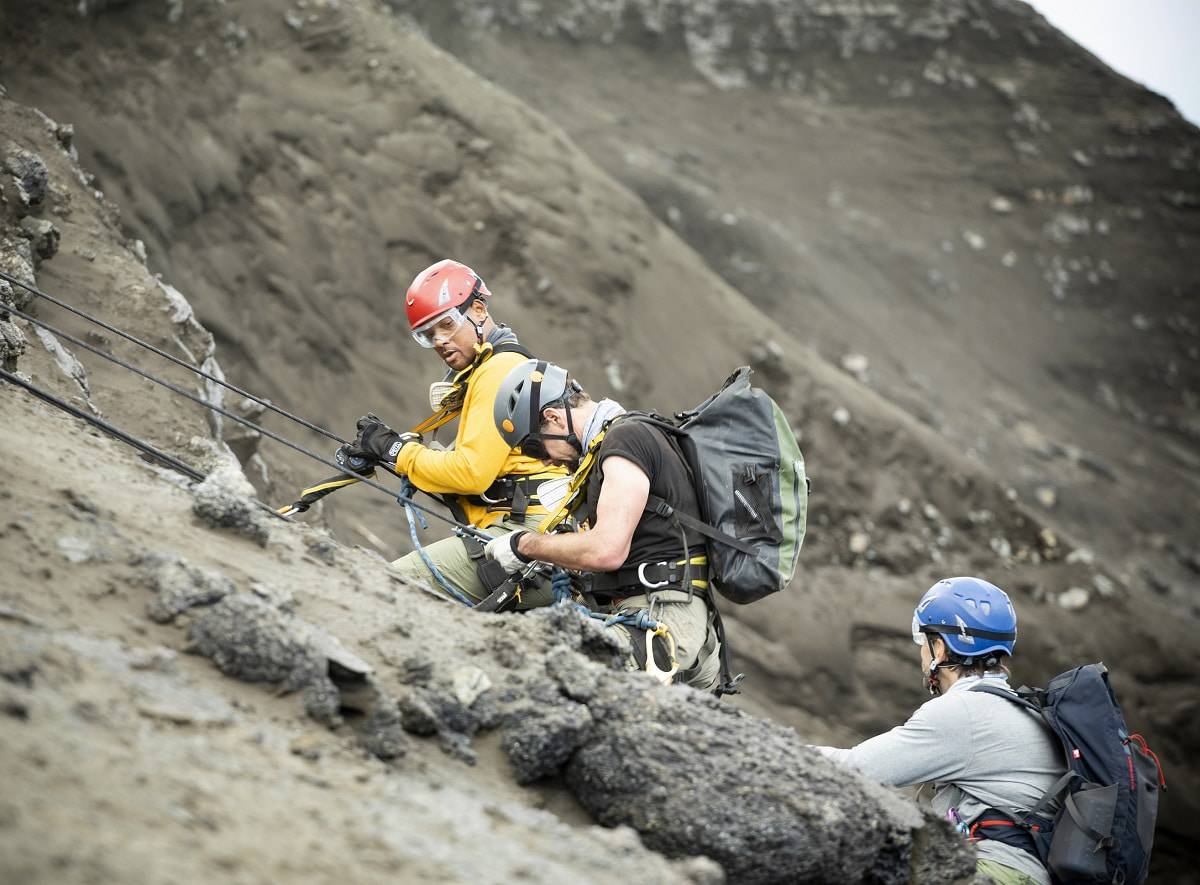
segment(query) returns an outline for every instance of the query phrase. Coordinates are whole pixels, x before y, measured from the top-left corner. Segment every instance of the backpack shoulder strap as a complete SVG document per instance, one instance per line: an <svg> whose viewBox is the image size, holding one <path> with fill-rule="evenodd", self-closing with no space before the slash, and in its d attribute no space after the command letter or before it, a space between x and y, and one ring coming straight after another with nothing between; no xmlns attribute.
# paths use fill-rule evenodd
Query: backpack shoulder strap
<svg viewBox="0 0 1200 885"><path fill-rule="evenodd" d="M998 686L981 683L971 687L969 691L988 694L1006 699L1013 703L1035 712L1041 717L1043 709L1036 703L1023 696L1018 692L1007 690Z"/></svg>
<svg viewBox="0 0 1200 885"><path fill-rule="evenodd" d="M714 541L733 548L750 556L757 556L757 549L751 544L726 533L689 514L678 511L664 499L652 494L648 496L645 510L666 519L676 521Z"/></svg>
<svg viewBox="0 0 1200 885"><path fill-rule="evenodd" d="M979 684L971 687L969 691L984 693L1003 698L1017 705L1036 713L1045 726L1053 732L1044 716L1043 706L1030 698L1045 695L1040 690L1023 688L1015 692L991 685ZM1073 781L1081 776L1071 768L1068 758L1068 764L1065 772L1043 795L1026 817L1052 818L1055 805L1064 791L1068 789Z"/></svg>
<svg viewBox="0 0 1200 885"><path fill-rule="evenodd" d="M514 341L499 344L493 348L492 353L494 355L506 353L516 353L533 360L534 356L530 350L519 343Z"/></svg>

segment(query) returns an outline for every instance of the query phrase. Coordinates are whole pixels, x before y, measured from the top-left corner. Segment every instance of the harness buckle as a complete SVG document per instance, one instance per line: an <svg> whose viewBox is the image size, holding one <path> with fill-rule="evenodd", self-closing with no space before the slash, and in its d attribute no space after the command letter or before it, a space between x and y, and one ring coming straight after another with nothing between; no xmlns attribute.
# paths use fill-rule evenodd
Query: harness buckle
<svg viewBox="0 0 1200 885"><path fill-rule="evenodd" d="M511 499L511 486L507 486L503 481L497 481L490 487L479 493L479 497L485 504L494 505L506 503ZM498 497L489 497L488 493L498 486L505 490L500 492Z"/></svg>
<svg viewBox="0 0 1200 885"><path fill-rule="evenodd" d="M642 586L652 590L664 587L670 584L670 578L655 582L648 580L645 575L645 569L649 566L659 566L666 565L669 563L640 563L637 570L637 575L639 582Z"/></svg>

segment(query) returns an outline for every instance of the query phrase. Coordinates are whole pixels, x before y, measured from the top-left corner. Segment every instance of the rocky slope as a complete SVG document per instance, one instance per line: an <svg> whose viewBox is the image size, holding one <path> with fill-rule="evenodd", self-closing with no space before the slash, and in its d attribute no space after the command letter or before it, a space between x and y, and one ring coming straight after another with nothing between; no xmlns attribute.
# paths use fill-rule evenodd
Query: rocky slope
<svg viewBox="0 0 1200 885"><path fill-rule="evenodd" d="M1198 273L1189 257L1200 239L1200 135L1162 99L1111 72L1019 2L807 3L548 3L396 3L451 53L544 111L613 176L629 185L718 272L777 322L777 338L804 341L936 431L1038 507L1042 521L1083 540L1141 586L1187 599L1196 574L1190 567L1197 471Z"/></svg>
<svg viewBox="0 0 1200 885"><path fill-rule="evenodd" d="M427 260L449 253L475 264L497 295L495 311L547 355L575 366L589 388L661 410L694 404L736 364L752 360L800 429L818 489L802 573L790 595L738 613L730 632L752 688L740 704L824 741L891 725L920 700L904 626L914 597L938 574L979 570L1013 591L1025 621L1017 677L1034 681L1083 659L1107 660L1132 718L1164 755L1174 784L1162 817L1160 864L1191 834L1195 693L1192 595L1189 472L1194 298L1154 294L1191 284L1174 248L1188 245L1193 133L1168 114L1154 125L1121 103L1155 102L1123 85L1110 113L1129 122L1127 158L1109 155L1083 184L1059 137L1075 120L1023 132L995 124L1006 87L981 85L983 47L992 80L1027 72L1014 96L1043 95L1050 54L1009 58L997 47L1057 39L1018 5L929 4L930 16L805 13L803 4L665 5L657 23L632 2L618 20L576 3L532 26L521 5L424 6L333 3L115 4L104 10L45 2L4 7L1 81L14 99L75 123L85 167L99 176L84 186L60 145L70 140L28 107L4 103L4 136L45 159L53 196L27 212L5 194L13 228L32 233L17 215L53 221L62 246L37 276L47 289L196 360L218 356L234 381L339 429L370 408L400 423L422 416L422 389L437 369L406 337L397 292ZM81 353L96 409L196 463L210 466L207 418ZM1146 194L1166 193L1127 230L1114 226L1118 205L1086 218L1089 240L1106 236L1149 273L1146 288L1103 280L1099 253L1048 250L1057 218L1101 186L1119 159ZM72 593L54 593L61 620L32 611L41 628L142 643L134 626L92 627L83 565L11 528L4 559L28 575L3 601L21 616L61 571ZM393 504L364 492L340 494L330 524L345 541L377 536L391 556L404 536ZM201 540L181 500L126 531L163 535L171 552L224 571L228 545ZM314 577L301 558L294 584L331 602L303 615L356 645L375 634L344 630L332 604L378 568L367 556L349 580L340 566ZM267 498L280 503L320 468L266 442L247 471ZM1153 351L1177 365L1159 429L1120 404L1153 391L1123 362ZM1069 371L1044 372L1048 353L1103 362L1129 384L1113 410L1089 404L1094 375L1072 394ZM1097 273L1095 300L1044 306L1055 254L1066 275ZM35 536L53 535L66 506L30 488L22 503ZM20 356L19 368L72 397L80 393L39 345ZM103 487L128 481L113 450L93 444L57 469L97 463ZM268 545L234 570L266 585L287 556ZM33 409L9 439L55 439L56 420ZM118 586L143 574L144 548L121 547ZM413 644L478 627L461 616L432 630L413 624ZM143 597L129 591L106 603L144 629ZM514 790L503 765L484 758L488 786L505 802ZM189 676L218 692L239 691L183 658ZM15 233L4 259L30 259L33 238ZM71 704L19 726L55 730ZM587 809L604 823L638 823L599 803ZM1027 503L1043 485L1056 489L1056 509ZM1015 188L997 184L1016 164L1032 163ZM880 95L907 70L911 95ZM579 823L586 812L550 799L561 818ZM306 730L292 704L287 741ZM1112 539L1136 529L1145 541L1122 547ZM183 646L178 633L163 627L158 643ZM332 829L352 839L349 810ZM133 499L101 521L120 525ZM581 712L555 714L578 733ZM458 789L464 771L437 767ZM244 460L254 441L229 439ZM1135 309L1146 323L1115 322ZM107 788L81 774L92 796Z"/></svg>
<svg viewBox="0 0 1200 885"><path fill-rule="evenodd" d="M158 440L208 476L199 484L139 460L131 449L6 384L4 389L0 617L0 764L0 872L6 882L610 881L615 876L684 883L803 881L931 882L969 877L972 852L947 825L897 795L841 770L809 749L794 730L756 718L687 689L666 688L614 668L618 651L603 629L568 606L525 616L479 615L388 576L378 555L340 544L324 530L264 514L230 449L208 435ZM13 193L36 195L44 183L61 236L95 245L118 281L140 280L146 270L119 232L49 119L0 98L0 119L17 137L5 160ZM62 344L18 352L27 323L9 314L7 370L110 418L131 419L116 399L103 411L82 389L82 377ZM145 311L125 324L148 338L164 318ZM5 212L37 218L42 199L6 201ZM7 227L9 263L28 254ZM173 341L198 326L177 312ZM180 403L164 400L159 420L168 426ZM13 275L31 281L31 266Z"/></svg>

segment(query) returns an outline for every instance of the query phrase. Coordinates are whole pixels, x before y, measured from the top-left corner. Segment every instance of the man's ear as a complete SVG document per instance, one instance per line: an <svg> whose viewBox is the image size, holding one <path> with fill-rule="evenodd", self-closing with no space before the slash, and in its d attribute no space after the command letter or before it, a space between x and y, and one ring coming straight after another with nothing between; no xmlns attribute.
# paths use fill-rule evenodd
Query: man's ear
<svg viewBox="0 0 1200 885"><path fill-rule="evenodd" d="M545 421L551 422L560 427L565 429L566 424L565 415L565 410L560 407L554 407L544 410L543 415Z"/></svg>
<svg viewBox="0 0 1200 885"><path fill-rule="evenodd" d="M471 304L470 313L473 320L478 324L482 323L489 315L486 303L481 299L477 299Z"/></svg>

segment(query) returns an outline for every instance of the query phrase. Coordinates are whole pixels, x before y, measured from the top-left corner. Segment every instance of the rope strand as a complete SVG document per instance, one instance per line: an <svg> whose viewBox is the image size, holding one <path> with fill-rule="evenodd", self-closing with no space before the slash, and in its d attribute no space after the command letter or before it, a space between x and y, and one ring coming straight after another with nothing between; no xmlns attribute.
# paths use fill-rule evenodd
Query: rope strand
<svg viewBox="0 0 1200 885"><path fill-rule="evenodd" d="M13 314L146 379L262 434L314 460L331 467L339 472L379 491L453 527L456 533L471 533L484 540L491 540L490 536L419 504L406 495L398 496L387 487L373 480L355 473L299 444L285 438L252 421L214 404L172 383L159 378L77 337L62 331L50 324L12 306L2 305L0 311ZM146 452L144 441L131 442L137 438L113 428L117 437ZM30 390L30 385L4 371L4 377ZM68 405L67 411L87 420L91 418ZM0 276L6 276L1 270Z"/></svg>
<svg viewBox="0 0 1200 885"><path fill-rule="evenodd" d="M36 397L76 417L86 421L169 467L197 482L203 481L205 476L186 463L119 429L95 415L91 415L64 400L5 370L0 368L0 378L23 388Z"/></svg>
<svg viewBox="0 0 1200 885"><path fill-rule="evenodd" d="M348 442L327 430L279 407L274 404L181 359L150 343L145 341L42 291L37 287L24 282L0 270L0 278L52 303L164 358L208 380L218 384L267 408L274 412L330 439L343 444ZM15 308L0 304L0 313L10 309L16 312Z"/></svg>

